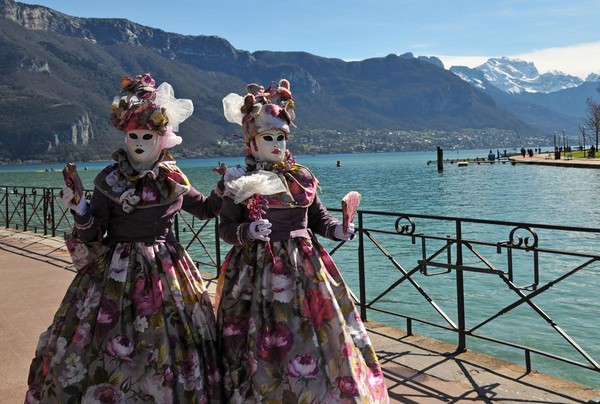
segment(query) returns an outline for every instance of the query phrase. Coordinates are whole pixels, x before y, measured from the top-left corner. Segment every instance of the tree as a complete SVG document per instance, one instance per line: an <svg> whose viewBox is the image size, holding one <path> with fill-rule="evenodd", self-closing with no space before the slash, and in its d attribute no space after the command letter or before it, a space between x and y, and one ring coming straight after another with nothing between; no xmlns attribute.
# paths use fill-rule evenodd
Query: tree
<svg viewBox="0 0 600 404"><path fill-rule="evenodd" d="M596 102L591 97L586 100L587 109L586 107L586 117L584 123L593 131L595 138L595 145L597 151L598 149L600 134L600 103Z"/></svg>
<svg viewBox="0 0 600 404"><path fill-rule="evenodd" d="M578 127L580 135L582 136L583 142L582 146L584 151L584 155L585 157L586 143L586 128L580 124L579 123Z"/></svg>

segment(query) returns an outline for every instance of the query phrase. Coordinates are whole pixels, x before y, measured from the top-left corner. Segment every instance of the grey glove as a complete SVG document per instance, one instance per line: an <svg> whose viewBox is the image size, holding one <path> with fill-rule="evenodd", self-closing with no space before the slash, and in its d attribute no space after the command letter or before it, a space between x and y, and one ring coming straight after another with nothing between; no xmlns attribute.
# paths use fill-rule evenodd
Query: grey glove
<svg viewBox="0 0 600 404"><path fill-rule="evenodd" d="M242 176L246 173L246 169L241 167L235 166L227 168L223 176L223 180L226 182L229 182L234 180Z"/></svg>
<svg viewBox="0 0 600 404"><path fill-rule="evenodd" d="M87 212L87 203L85 198L81 198L78 204L73 203L74 192L69 186L63 186L60 196L61 195L64 205L68 208L74 211L77 215L82 216Z"/></svg>
<svg viewBox="0 0 600 404"><path fill-rule="evenodd" d="M348 224L348 229L346 233L345 232L344 234L342 222L341 224L336 225L334 232L334 237L339 240L348 241L352 240L355 236L355 227L353 223Z"/></svg>
<svg viewBox="0 0 600 404"><path fill-rule="evenodd" d="M271 228L272 224L266 219L259 219L259 220L249 223L248 234L251 240L266 241L270 241L270 238L268 236L271 232Z"/></svg>

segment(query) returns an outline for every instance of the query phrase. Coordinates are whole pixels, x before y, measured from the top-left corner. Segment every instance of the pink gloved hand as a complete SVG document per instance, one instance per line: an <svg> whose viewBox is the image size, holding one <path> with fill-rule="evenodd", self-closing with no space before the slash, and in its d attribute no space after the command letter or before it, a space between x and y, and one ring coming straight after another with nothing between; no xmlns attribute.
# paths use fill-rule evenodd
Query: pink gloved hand
<svg viewBox="0 0 600 404"><path fill-rule="evenodd" d="M271 232L271 228L272 224L266 219L260 219L250 223L248 230L248 235L251 240L266 241L270 241L269 235Z"/></svg>

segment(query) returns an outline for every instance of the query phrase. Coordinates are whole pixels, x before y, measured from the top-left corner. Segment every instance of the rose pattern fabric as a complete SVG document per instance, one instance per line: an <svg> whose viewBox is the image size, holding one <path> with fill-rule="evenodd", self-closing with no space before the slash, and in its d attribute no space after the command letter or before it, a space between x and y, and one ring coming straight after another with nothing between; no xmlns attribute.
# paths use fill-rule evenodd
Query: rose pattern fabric
<svg viewBox="0 0 600 404"><path fill-rule="evenodd" d="M41 337L29 374L30 390L27 394L26 403L47 402L67 403L74 402L97 403L153 402L158 403L186 402L221 403L221 380L214 331L214 314L210 298L190 257L180 245L157 243L150 247L141 242L115 243L106 259L110 264L106 270L102 262L90 272L77 274L57 312L53 324ZM123 276L113 277L113 266ZM122 251L129 251L128 256L121 255ZM177 304L183 300L188 304Z"/></svg>
<svg viewBox="0 0 600 404"><path fill-rule="evenodd" d="M225 259L217 290L218 310L217 325L221 340L225 391L230 403L294 403L298 402L319 403L389 403L383 374L365 328L337 268L325 250L316 240L295 239L290 241L272 243L271 248L279 265L273 265L273 259L265 243L234 247ZM283 282L277 272L286 274L288 279Z"/></svg>
<svg viewBox="0 0 600 404"><path fill-rule="evenodd" d="M222 266L217 287L216 301L217 311L217 332L221 349L223 380L227 403L388 403L389 399L382 371L368 335L345 284L333 260L314 236L310 238L299 237L286 240L235 245L227 255ZM283 209L289 205L289 215L306 213L314 199L318 183L308 170L291 165L280 171L279 176L286 184L295 203L291 204L281 196L269 196L267 209ZM222 206L221 220L230 220L236 226L240 219L237 213L226 214L223 208L232 204ZM251 221L248 216L240 221ZM272 169L262 165L260 169Z"/></svg>

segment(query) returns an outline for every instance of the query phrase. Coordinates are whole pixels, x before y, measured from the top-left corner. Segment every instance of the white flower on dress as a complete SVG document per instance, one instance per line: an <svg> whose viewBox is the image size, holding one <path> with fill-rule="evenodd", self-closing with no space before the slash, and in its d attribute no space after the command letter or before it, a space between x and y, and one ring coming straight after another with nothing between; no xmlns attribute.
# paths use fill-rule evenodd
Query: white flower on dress
<svg viewBox="0 0 600 404"><path fill-rule="evenodd" d="M136 316L135 320L134 321L134 328L137 332L142 333L147 329L149 325L147 320L145 316L139 317L141 316Z"/></svg>
<svg viewBox="0 0 600 404"><path fill-rule="evenodd" d="M272 281L273 300L285 303L291 302L294 296L294 287L295 279L294 277L278 274L273 276Z"/></svg>
<svg viewBox="0 0 600 404"><path fill-rule="evenodd" d="M114 170L107 175L105 180L107 184L108 185L109 185L115 193L119 193L123 192L126 188L127 183L125 179L120 179L119 171L115 170Z"/></svg>
<svg viewBox="0 0 600 404"><path fill-rule="evenodd" d="M85 376L87 372L81 361L81 357L73 352L64 360L66 367L61 374L58 379L63 388L73 384L80 382Z"/></svg>
<svg viewBox="0 0 600 404"><path fill-rule="evenodd" d="M58 365L61 361L65 353L66 349L67 341L64 337L60 336L57 340L56 345L56 350L51 362L53 366L54 365Z"/></svg>
<svg viewBox="0 0 600 404"><path fill-rule="evenodd" d="M358 348L362 348L367 345L370 344L370 340L362 321L358 312L355 311L349 315L349 321L347 322L350 333L355 344Z"/></svg>
<svg viewBox="0 0 600 404"><path fill-rule="evenodd" d="M83 301L78 301L77 306L78 310L77 315L79 319L83 319L89 314L91 310L99 305L101 296L101 292L97 291L93 284L87 291L86 295Z"/></svg>
<svg viewBox="0 0 600 404"><path fill-rule="evenodd" d="M109 277L114 280L118 282L126 282L127 270L129 263L129 254L123 254L125 247L123 244L118 244L115 250L111 260Z"/></svg>
<svg viewBox="0 0 600 404"><path fill-rule="evenodd" d="M144 378L140 385L140 390L147 395L153 398L154 402L161 403L173 403L173 389L168 386L163 386L163 381L160 375L155 375L149 378Z"/></svg>

